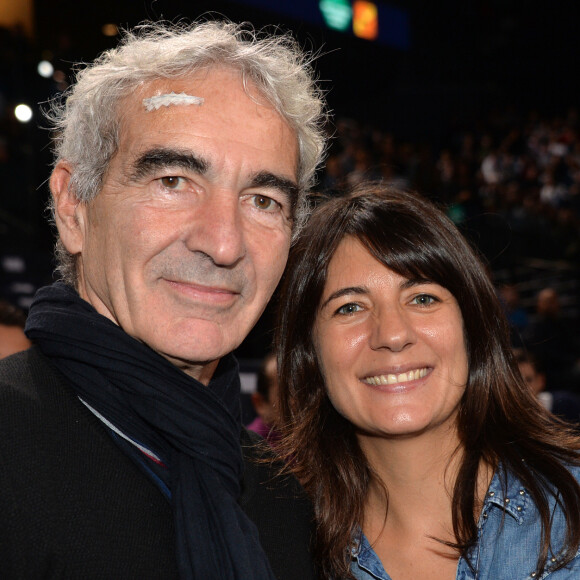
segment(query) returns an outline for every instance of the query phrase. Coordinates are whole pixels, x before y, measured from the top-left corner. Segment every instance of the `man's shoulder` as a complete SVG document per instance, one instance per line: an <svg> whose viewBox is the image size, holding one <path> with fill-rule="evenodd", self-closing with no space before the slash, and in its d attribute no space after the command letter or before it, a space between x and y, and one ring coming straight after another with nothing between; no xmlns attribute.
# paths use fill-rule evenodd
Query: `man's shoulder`
<svg viewBox="0 0 580 580"><path fill-rule="evenodd" d="M104 429L101 428L99 420L83 405L65 379L53 366L48 357L44 356L38 348L33 347L25 351L18 353L0 361L0 451L5 458L12 456L30 454L35 456L42 452L55 453L61 445L71 438L79 445L81 440L95 441L95 436L100 441L109 442Z"/></svg>
<svg viewBox="0 0 580 580"><path fill-rule="evenodd" d="M49 359L35 347L31 349L18 353L0 361L0 447L4 456L28 453L35 455L42 449L46 451L51 446L58 446L66 436L71 434L70 429L74 429L76 437L90 435L95 429L96 420L78 399L64 378L52 365Z"/></svg>
<svg viewBox="0 0 580 580"><path fill-rule="evenodd" d="M33 349L0 362L0 512L3 516L0 531L0 560L2 564L2 578L44 578L50 569L51 577L82 578L132 578L141 577L176 578L173 524L170 506L153 482L148 479L130 458L123 453L100 422L80 401L64 378L39 351Z"/></svg>
<svg viewBox="0 0 580 580"><path fill-rule="evenodd" d="M0 360L0 382L2 383L28 379L34 374L35 370L39 370L43 367L48 366L48 361L34 345L30 349L18 352Z"/></svg>
<svg viewBox="0 0 580 580"><path fill-rule="evenodd" d="M0 413L3 409L7 410L8 402L27 404L27 402L31 404L36 403L50 395L51 391L48 387L59 382L57 375L52 368L48 359L42 355L35 346L25 351L20 352L0 360L0 399L3 403L0 407Z"/></svg>

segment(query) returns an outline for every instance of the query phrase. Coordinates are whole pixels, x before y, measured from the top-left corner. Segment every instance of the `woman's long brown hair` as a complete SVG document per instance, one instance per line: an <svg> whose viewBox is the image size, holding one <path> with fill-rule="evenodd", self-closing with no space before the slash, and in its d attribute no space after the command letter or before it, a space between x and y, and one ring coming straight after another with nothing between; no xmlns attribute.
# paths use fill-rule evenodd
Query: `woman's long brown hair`
<svg viewBox="0 0 580 580"><path fill-rule="evenodd" d="M329 401L314 347L312 334L326 280L328 264L341 241L348 235L357 239L385 266L407 278L423 277L449 289L461 308L470 371L458 418L458 430L463 454L452 497L452 518L458 554L466 558L477 537L476 511L478 471L483 462L515 474L531 494L538 508L542 525L542 539L536 568L541 576L550 547L551 517L547 495L553 495L555 489L567 521L567 538L557 566L564 567L575 555L580 544L580 487L565 465L579 465L580 441L572 430L541 408L522 380L511 351L508 326L492 284L481 261L450 220L438 208L420 196L379 185L363 184L348 194L325 201L317 209L292 250L281 289L279 314L275 340L279 367L281 428L285 434L279 447L313 501L318 525L315 552L323 577L348 579L352 548L361 521L369 484L374 476L356 438L353 426L334 410Z"/></svg>

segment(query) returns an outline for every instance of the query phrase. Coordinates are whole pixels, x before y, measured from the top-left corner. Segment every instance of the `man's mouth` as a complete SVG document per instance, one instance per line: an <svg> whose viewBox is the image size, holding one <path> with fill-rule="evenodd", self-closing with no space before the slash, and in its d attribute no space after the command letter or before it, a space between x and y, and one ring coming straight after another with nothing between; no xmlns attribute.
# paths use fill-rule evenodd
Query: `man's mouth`
<svg viewBox="0 0 580 580"><path fill-rule="evenodd" d="M230 302L240 296L240 291L236 288L230 288L222 286L208 286L185 281L170 280L166 280L169 285L183 295L193 299L197 299L205 301L220 303L225 302Z"/></svg>

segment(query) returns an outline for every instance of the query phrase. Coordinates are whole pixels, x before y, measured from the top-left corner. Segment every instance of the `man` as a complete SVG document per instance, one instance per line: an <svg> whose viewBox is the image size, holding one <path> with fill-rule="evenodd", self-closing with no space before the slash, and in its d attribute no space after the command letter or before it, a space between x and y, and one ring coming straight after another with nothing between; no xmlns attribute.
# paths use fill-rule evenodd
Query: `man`
<svg viewBox="0 0 580 580"><path fill-rule="evenodd" d="M247 427L247 428L263 437L271 446L275 446L280 436L275 427L278 399L278 391L277 368L276 356L272 353L268 353L263 360L258 374L256 391L251 394L251 401L257 416Z"/></svg>
<svg viewBox="0 0 580 580"><path fill-rule="evenodd" d="M546 377L545 373L541 371L535 358L523 349L514 349L514 354L521 374L525 382L542 405L549 411L563 419L573 424L576 428L580 428L580 398L577 394L563 390L546 390Z"/></svg>
<svg viewBox="0 0 580 580"><path fill-rule="evenodd" d="M572 317L564 315L559 294L555 288L547 287L539 291L536 297L536 313L531 320L523 335L524 346L535 356L545 373L549 390L556 388L566 390L571 392L580 393L580 340L578 336L576 320Z"/></svg>
<svg viewBox="0 0 580 580"><path fill-rule="evenodd" d="M65 103L50 114L57 130L55 166L50 181L53 214L58 231L57 253L63 282L40 290L28 314L27 333L36 346L0 366L1 556L3 578L215 578L219 579L306 578L313 576L308 551L310 513L292 479L277 479L241 428L237 364L231 354L255 324L280 279L303 199L321 157L324 141L319 126L324 107L305 58L288 38L261 37L230 23L209 22L186 28L142 27L79 74Z"/></svg>

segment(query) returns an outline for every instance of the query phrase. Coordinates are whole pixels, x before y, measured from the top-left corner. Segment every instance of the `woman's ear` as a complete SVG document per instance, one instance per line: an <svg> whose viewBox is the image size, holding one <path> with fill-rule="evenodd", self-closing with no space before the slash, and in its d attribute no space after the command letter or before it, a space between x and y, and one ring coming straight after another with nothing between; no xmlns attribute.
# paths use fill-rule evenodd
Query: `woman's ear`
<svg viewBox="0 0 580 580"><path fill-rule="evenodd" d="M84 213L78 210L81 203L77 198L71 188L71 169L69 164L64 161L59 161L55 167L52 173L49 181L50 189L54 202L54 216L60 239L67 251L74 256L82 251L84 238L84 230L82 222Z"/></svg>

